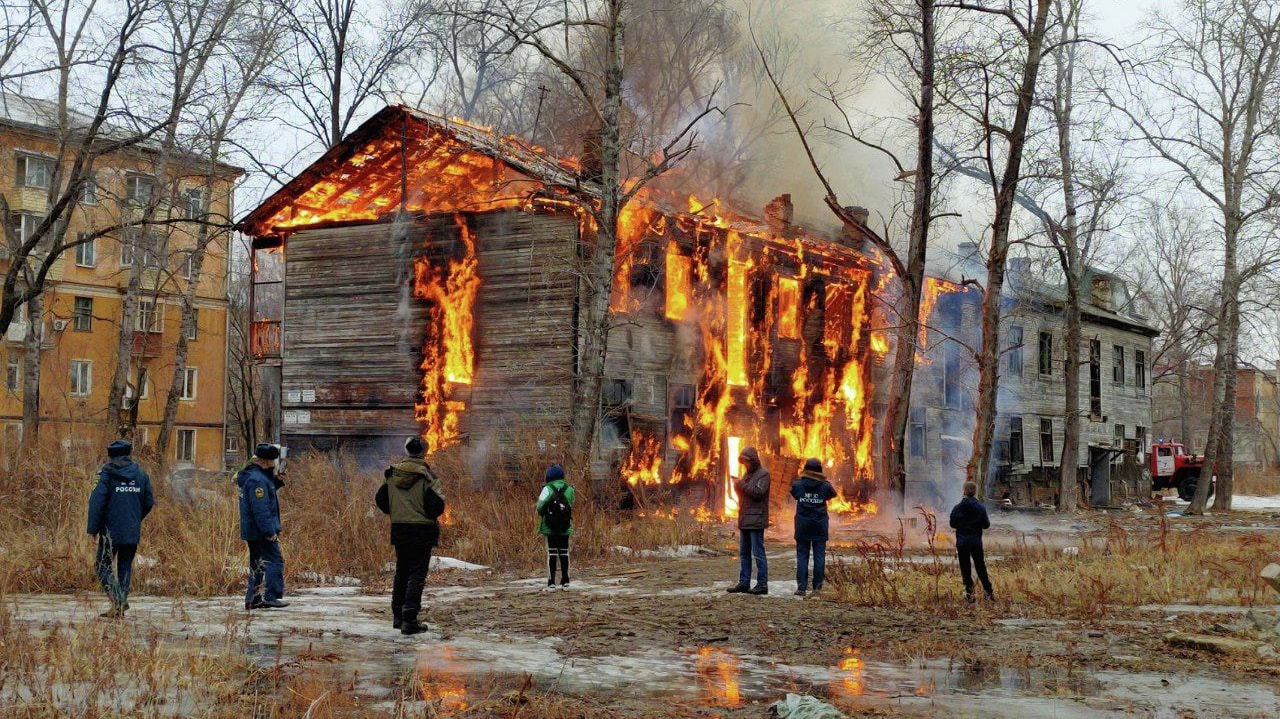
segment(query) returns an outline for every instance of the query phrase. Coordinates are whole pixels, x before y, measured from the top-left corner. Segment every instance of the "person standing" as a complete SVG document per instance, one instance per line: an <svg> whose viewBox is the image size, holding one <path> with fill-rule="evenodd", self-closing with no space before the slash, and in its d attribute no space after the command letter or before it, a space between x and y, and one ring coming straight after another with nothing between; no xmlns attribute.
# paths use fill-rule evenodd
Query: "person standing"
<svg viewBox="0 0 1280 719"><path fill-rule="evenodd" d="M140 539L142 521L153 508L155 501L149 476L131 458L132 444L126 440L115 440L107 446L108 460L100 470L98 481L89 499L87 533L97 539L95 568L101 584L111 603L110 609L99 616L106 618L120 618L127 609L133 562Z"/></svg>
<svg viewBox="0 0 1280 719"><path fill-rule="evenodd" d="M247 610L262 608L282 608L289 605L282 600L284 593L284 563L279 544L279 535L282 529L277 491L283 487L283 474L275 471L281 453L280 446L263 442L255 447L253 460L237 474L236 483L239 488L240 532L249 549L249 575L245 604Z"/></svg>
<svg viewBox="0 0 1280 719"><path fill-rule="evenodd" d="M438 518L445 512L438 479L424 460L426 446L419 437L410 437L404 445L407 458L386 469L384 473L385 480L375 498L380 511L391 516L390 536L396 558L392 597L393 628L405 635L420 634L428 629L418 621L432 550L438 544L439 536Z"/></svg>
<svg viewBox="0 0 1280 719"><path fill-rule="evenodd" d="M795 518L795 531L797 566L797 596L805 596L808 587L810 555L813 559L813 592L819 592L823 586L825 575L825 550L829 535L829 517L826 503L837 496L834 486L825 478L822 462L816 458L810 458L806 462L800 476L792 483L790 493L797 503Z"/></svg>
<svg viewBox="0 0 1280 719"><path fill-rule="evenodd" d="M555 588L557 560L560 566L560 589L567 589L569 584L569 545L572 532L572 509L575 499L575 489L566 482L563 468L559 465L552 465L546 471L542 490L535 507L540 518L538 531L546 538L548 557L548 576L547 591Z"/></svg>
<svg viewBox="0 0 1280 719"><path fill-rule="evenodd" d="M734 485L739 501L738 527L740 534L739 552L740 556L740 571L738 583L728 589L728 593L746 593L765 596L768 592L767 560L764 547L764 532L769 523L769 496L771 481L770 473L762 466L758 452L755 448L745 448L738 458L743 470ZM751 588L751 570L753 556L756 569L756 585Z"/></svg>
<svg viewBox="0 0 1280 719"><path fill-rule="evenodd" d="M953 509L950 516L950 526L956 531L956 545L964 587L966 601L974 602L974 586L971 574L971 567L976 570L987 600L994 601L993 589L989 580L985 563L982 535L983 531L990 528L990 520L985 507L976 500L977 485L973 482L965 482L964 487L964 497Z"/></svg>

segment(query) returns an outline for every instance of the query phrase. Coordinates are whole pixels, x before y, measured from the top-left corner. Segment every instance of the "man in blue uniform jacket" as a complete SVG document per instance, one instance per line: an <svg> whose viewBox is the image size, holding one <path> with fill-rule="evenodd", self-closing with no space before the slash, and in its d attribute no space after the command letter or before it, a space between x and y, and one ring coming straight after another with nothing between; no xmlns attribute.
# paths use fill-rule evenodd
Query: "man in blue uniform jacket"
<svg viewBox="0 0 1280 719"><path fill-rule="evenodd" d="M282 529L277 492L284 484L282 477L277 475L275 469L280 456L280 446L264 443L255 448L253 461L238 473L236 483L239 488L240 532L249 549L249 576L245 604L245 609L278 608L289 606L282 599L284 592L283 559L279 544L279 535Z"/></svg>
<svg viewBox="0 0 1280 719"><path fill-rule="evenodd" d="M89 499L87 533L97 538L96 571L101 583L111 602L111 608L99 616L106 618L121 618L127 609L133 561L140 538L142 521L154 506L154 495L149 477L131 458L132 444L125 440L115 440L107 446L108 462L100 469L98 482Z"/></svg>
<svg viewBox="0 0 1280 719"><path fill-rule="evenodd" d="M974 602L974 585L971 573L971 564L976 571L983 588L987 600L994 601L992 585L989 580L985 563L982 532L990 527L989 517L985 507L976 498L977 484L968 481L964 485L964 499L953 508L950 517L950 526L956 531L956 544L965 592L966 601Z"/></svg>

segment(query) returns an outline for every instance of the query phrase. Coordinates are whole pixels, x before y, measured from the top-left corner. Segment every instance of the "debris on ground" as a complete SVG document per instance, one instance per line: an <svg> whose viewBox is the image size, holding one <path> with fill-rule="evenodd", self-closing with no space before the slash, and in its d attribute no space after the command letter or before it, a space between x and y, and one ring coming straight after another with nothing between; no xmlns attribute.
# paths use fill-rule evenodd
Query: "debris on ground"
<svg viewBox="0 0 1280 719"><path fill-rule="evenodd" d="M1244 640L1226 637L1202 634L1183 634L1176 631L1165 635L1164 641L1169 647L1199 650L1223 655L1236 654L1257 653L1263 642Z"/></svg>
<svg viewBox="0 0 1280 719"><path fill-rule="evenodd" d="M779 701L770 706L770 714L781 719L844 719L845 715L834 707L812 696L789 693L784 700Z"/></svg>

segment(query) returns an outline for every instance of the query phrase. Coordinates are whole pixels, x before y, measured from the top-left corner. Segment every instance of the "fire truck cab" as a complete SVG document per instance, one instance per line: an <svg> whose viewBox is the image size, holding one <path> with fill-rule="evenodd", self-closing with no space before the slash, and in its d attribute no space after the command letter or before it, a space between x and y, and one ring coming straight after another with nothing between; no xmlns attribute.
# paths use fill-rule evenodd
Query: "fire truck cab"
<svg viewBox="0 0 1280 719"><path fill-rule="evenodd" d="M1185 445L1177 442L1159 440L1152 444L1149 454L1149 467L1153 492L1175 487L1180 499L1190 501L1193 497L1203 468L1204 458L1187 452ZM1208 491L1211 497L1214 487L1211 485Z"/></svg>

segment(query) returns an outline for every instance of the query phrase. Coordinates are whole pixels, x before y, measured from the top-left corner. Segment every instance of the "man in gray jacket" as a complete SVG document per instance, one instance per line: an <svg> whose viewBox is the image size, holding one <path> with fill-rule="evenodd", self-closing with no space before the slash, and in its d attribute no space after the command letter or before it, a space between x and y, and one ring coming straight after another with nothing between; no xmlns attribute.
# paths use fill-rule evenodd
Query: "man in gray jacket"
<svg viewBox="0 0 1280 719"><path fill-rule="evenodd" d="M756 448L745 448L738 459L746 471L733 483L739 500L738 526L740 531L739 553L740 557L740 571L738 583L728 589L728 593L747 593L755 595L764 595L768 593L767 561L764 546L764 532L769 523L769 495L771 480L769 473L762 465ZM756 585L751 588L751 568L753 555L756 568Z"/></svg>

